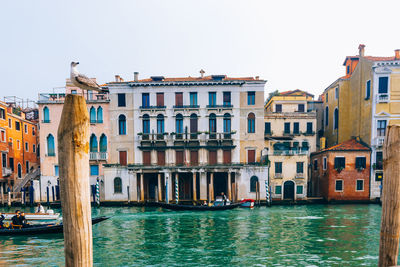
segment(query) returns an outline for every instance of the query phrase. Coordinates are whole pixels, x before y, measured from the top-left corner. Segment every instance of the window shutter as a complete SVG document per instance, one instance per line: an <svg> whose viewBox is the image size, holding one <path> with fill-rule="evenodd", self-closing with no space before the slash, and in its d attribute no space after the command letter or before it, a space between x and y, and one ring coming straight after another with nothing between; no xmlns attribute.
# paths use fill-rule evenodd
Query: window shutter
<svg viewBox="0 0 400 267"><path fill-rule="evenodd" d="M143 164L146 165L150 165L151 163L151 152L149 151L143 151Z"/></svg>
<svg viewBox="0 0 400 267"><path fill-rule="evenodd" d="M191 165L198 165L198 151L190 151L190 159Z"/></svg>
<svg viewBox="0 0 400 267"><path fill-rule="evenodd" d="M223 153L223 163L226 164L230 164L231 162L231 150L224 150Z"/></svg>
<svg viewBox="0 0 400 267"><path fill-rule="evenodd" d="M255 163L255 150L248 150L248 163Z"/></svg>
<svg viewBox="0 0 400 267"><path fill-rule="evenodd" d="M214 165L217 164L217 151L209 151L209 163L210 165Z"/></svg>
<svg viewBox="0 0 400 267"><path fill-rule="evenodd" d="M176 151L176 164L178 165L182 165L184 163L183 159L184 151Z"/></svg>
<svg viewBox="0 0 400 267"><path fill-rule="evenodd" d="M127 152L125 151L119 151L119 155L120 165L125 166L127 165Z"/></svg>
<svg viewBox="0 0 400 267"><path fill-rule="evenodd" d="M183 93L175 93L175 105L178 106L183 106Z"/></svg>
<svg viewBox="0 0 400 267"><path fill-rule="evenodd" d="M157 106L159 107L163 107L164 105L164 93L157 93Z"/></svg>
<svg viewBox="0 0 400 267"><path fill-rule="evenodd" d="M159 166L164 166L165 164L165 151L157 151L157 161Z"/></svg>

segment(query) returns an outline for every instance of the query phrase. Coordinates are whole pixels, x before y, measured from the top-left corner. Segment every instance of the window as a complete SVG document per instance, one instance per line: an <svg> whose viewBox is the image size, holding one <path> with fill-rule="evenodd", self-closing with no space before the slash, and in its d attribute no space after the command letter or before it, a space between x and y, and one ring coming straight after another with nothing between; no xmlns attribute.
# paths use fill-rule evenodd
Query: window
<svg viewBox="0 0 400 267"><path fill-rule="evenodd" d="M197 92L190 92L190 106L197 106Z"/></svg>
<svg viewBox="0 0 400 267"><path fill-rule="evenodd" d="M387 124L386 120L378 120L377 123L377 136L379 136L384 137L386 133L386 122Z"/></svg>
<svg viewBox="0 0 400 267"><path fill-rule="evenodd" d="M150 118L148 114L144 114L143 117L143 134L149 134L150 132Z"/></svg>
<svg viewBox="0 0 400 267"><path fill-rule="evenodd" d="M224 133L230 133L231 131L231 115L228 113L226 113L225 115L224 113L223 126Z"/></svg>
<svg viewBox="0 0 400 267"><path fill-rule="evenodd" d="M328 127L329 123L329 108L330 107L326 106L325 111L325 126Z"/></svg>
<svg viewBox="0 0 400 267"><path fill-rule="evenodd" d="M369 79L366 83L365 99L366 100L370 99L371 86L371 82Z"/></svg>
<svg viewBox="0 0 400 267"><path fill-rule="evenodd" d="M290 123L289 122L285 122L284 125L284 134L290 134Z"/></svg>
<svg viewBox="0 0 400 267"><path fill-rule="evenodd" d="M345 169L345 157L335 157L334 162L334 168L337 169Z"/></svg>
<svg viewBox="0 0 400 267"><path fill-rule="evenodd" d="M248 163L255 163L256 161L255 152L257 151L253 150L249 150L247 151L248 153Z"/></svg>
<svg viewBox="0 0 400 267"><path fill-rule="evenodd" d="M119 135L126 135L126 119L125 115L121 114L120 116L119 114Z"/></svg>
<svg viewBox="0 0 400 267"><path fill-rule="evenodd" d="M271 134L271 123L269 122L265 122L265 134Z"/></svg>
<svg viewBox="0 0 400 267"><path fill-rule="evenodd" d="M248 92L248 105L255 105L255 92Z"/></svg>
<svg viewBox="0 0 400 267"><path fill-rule="evenodd" d="M258 177L256 176L252 176L250 179L250 192L256 192L257 183L258 181Z"/></svg>
<svg viewBox="0 0 400 267"><path fill-rule="evenodd" d="M335 99L338 99L339 95L339 87L336 87L335 90Z"/></svg>
<svg viewBox="0 0 400 267"><path fill-rule="evenodd" d="M327 104L328 100L328 93L326 93L325 97L325 101Z"/></svg>
<svg viewBox="0 0 400 267"><path fill-rule="evenodd" d="M119 164L122 166L126 166L127 164L127 151L119 151Z"/></svg>
<svg viewBox="0 0 400 267"><path fill-rule="evenodd" d="M346 69L346 73L349 74L350 72L350 66L348 65Z"/></svg>
<svg viewBox="0 0 400 267"><path fill-rule="evenodd" d="M375 175L375 181L382 181L383 179L383 172L376 172Z"/></svg>
<svg viewBox="0 0 400 267"><path fill-rule="evenodd" d="M49 134L47 137L47 156L55 156L55 146L54 139L53 135Z"/></svg>
<svg viewBox="0 0 400 267"><path fill-rule="evenodd" d="M98 143L97 138L95 134L92 134L90 138L90 152L98 152Z"/></svg>
<svg viewBox="0 0 400 267"><path fill-rule="evenodd" d="M107 152L107 138L105 134L102 134L100 138L100 143L99 141L100 147L100 152Z"/></svg>
<svg viewBox="0 0 400 267"><path fill-rule="evenodd" d="M209 106L211 106L211 107L216 105L216 92L209 92Z"/></svg>
<svg viewBox="0 0 400 267"><path fill-rule="evenodd" d="M120 177L116 177L115 179L114 177L114 194L122 193L122 181Z"/></svg>
<svg viewBox="0 0 400 267"><path fill-rule="evenodd" d="M158 107L164 107L164 93L156 93L157 108Z"/></svg>
<svg viewBox="0 0 400 267"><path fill-rule="evenodd" d="M32 135L35 136L36 132L35 131L35 127L32 127Z"/></svg>
<svg viewBox="0 0 400 267"><path fill-rule="evenodd" d="M126 105L126 98L124 93L118 93L118 107L125 107Z"/></svg>
<svg viewBox="0 0 400 267"><path fill-rule="evenodd" d="M296 170L298 174L300 174L304 173L304 162L296 162Z"/></svg>
<svg viewBox="0 0 400 267"><path fill-rule="evenodd" d="M150 98L149 93L142 93L142 107L144 108L148 108L150 105Z"/></svg>
<svg viewBox="0 0 400 267"><path fill-rule="evenodd" d="M191 138L197 138L197 134L196 134L198 130L198 122L197 115L195 114L191 114L190 119L190 128Z"/></svg>
<svg viewBox="0 0 400 267"><path fill-rule="evenodd" d="M335 191L342 192L343 190L343 180L336 180L335 183Z"/></svg>
<svg viewBox="0 0 400 267"><path fill-rule="evenodd" d="M5 168L7 167L7 154L6 153L2 153L2 167Z"/></svg>
<svg viewBox="0 0 400 267"><path fill-rule="evenodd" d="M165 151L157 151L157 164L160 166L164 166L165 164Z"/></svg>
<svg viewBox="0 0 400 267"><path fill-rule="evenodd" d="M275 185L275 194L277 195L282 194L282 186L281 185L277 185L276 187Z"/></svg>
<svg viewBox="0 0 400 267"><path fill-rule="evenodd" d="M282 104L276 104L275 107L275 112L280 113L282 112Z"/></svg>
<svg viewBox="0 0 400 267"><path fill-rule="evenodd" d="M300 130L299 132L299 122L294 122L293 129L293 134L299 134Z"/></svg>
<svg viewBox="0 0 400 267"><path fill-rule="evenodd" d="M255 133L255 117L254 113L249 113L248 116L248 133Z"/></svg>
<svg viewBox="0 0 400 267"><path fill-rule="evenodd" d="M183 132L183 118L182 114L177 114L176 119L176 133L178 134L182 134Z"/></svg>
<svg viewBox="0 0 400 267"><path fill-rule="evenodd" d="M198 151L196 150L191 150L190 153L190 162L192 166L194 166L198 165Z"/></svg>
<svg viewBox="0 0 400 267"><path fill-rule="evenodd" d="M29 171L29 161L26 161L25 164L26 171L25 169L26 173L29 173L30 169Z"/></svg>
<svg viewBox="0 0 400 267"><path fill-rule="evenodd" d="M36 146L37 145L33 144L33 148L32 152L35 153L36 153Z"/></svg>
<svg viewBox="0 0 400 267"><path fill-rule="evenodd" d="M223 163L226 164L230 164L231 162L231 150L223 150Z"/></svg>
<svg viewBox="0 0 400 267"><path fill-rule="evenodd" d="M307 122L307 128L306 133L308 134L312 134L313 130L313 123L311 122Z"/></svg>
<svg viewBox="0 0 400 267"><path fill-rule="evenodd" d="M217 151L215 150L210 150L209 153L209 164L212 165L218 164L217 163Z"/></svg>
<svg viewBox="0 0 400 267"><path fill-rule="evenodd" d="M357 180L356 183L356 191L364 191L364 180Z"/></svg>
<svg viewBox="0 0 400 267"><path fill-rule="evenodd" d="M77 94L77 90L71 90L71 94Z"/></svg>
<svg viewBox="0 0 400 267"><path fill-rule="evenodd" d="M50 120L49 111L48 107L44 107L43 110L43 123L50 123Z"/></svg>
<svg viewBox="0 0 400 267"><path fill-rule="evenodd" d="M179 92L175 93L175 106L180 107L184 106L183 105L183 94L182 92Z"/></svg>
<svg viewBox="0 0 400 267"><path fill-rule="evenodd" d="M28 142L25 142L25 151L28 152L29 152L29 146Z"/></svg>
<svg viewBox="0 0 400 267"><path fill-rule="evenodd" d="M99 165L90 165L90 174L91 176L95 176L99 175Z"/></svg>
<svg viewBox="0 0 400 267"><path fill-rule="evenodd" d="M97 109L97 123L103 123L103 109L100 105Z"/></svg>
<svg viewBox="0 0 400 267"><path fill-rule="evenodd" d="M91 107L90 110L90 123L96 123L96 109L93 107Z"/></svg>
<svg viewBox="0 0 400 267"><path fill-rule="evenodd" d="M304 151L308 151L309 149L309 145L307 141L303 141L302 144L302 150Z"/></svg>
<svg viewBox="0 0 400 267"><path fill-rule="evenodd" d="M298 112L304 112L305 110L305 105L303 104L298 104Z"/></svg>
<svg viewBox="0 0 400 267"><path fill-rule="evenodd" d="M54 165L54 172L55 176L59 176L59 166L58 165Z"/></svg>
<svg viewBox="0 0 400 267"><path fill-rule="evenodd" d="M162 114L158 114L160 115L157 115L157 134L163 134L164 132L164 116Z"/></svg>
<svg viewBox="0 0 400 267"><path fill-rule="evenodd" d="M318 161L316 158L314 161L314 165L313 168L314 166L314 171L318 170Z"/></svg>
<svg viewBox="0 0 400 267"><path fill-rule="evenodd" d="M281 174L282 172L282 162L275 162L275 172L276 174L279 173Z"/></svg>
<svg viewBox="0 0 400 267"><path fill-rule="evenodd" d="M356 161L355 166L356 169L362 169L360 168L365 169L366 167L366 157L356 157Z"/></svg>
<svg viewBox="0 0 400 267"><path fill-rule="evenodd" d="M12 129L12 121L13 120L9 119L9 129Z"/></svg>
<svg viewBox="0 0 400 267"><path fill-rule="evenodd" d="M339 108L335 108L334 113L334 129L338 129L339 118L338 109Z"/></svg>
<svg viewBox="0 0 400 267"><path fill-rule="evenodd" d="M296 188L296 194L302 195L303 193L303 186L301 185L297 185Z"/></svg>
<svg viewBox="0 0 400 267"><path fill-rule="evenodd" d="M143 151L143 164L146 165L151 165L151 151Z"/></svg>
<svg viewBox="0 0 400 267"><path fill-rule="evenodd" d="M378 170L383 170L383 152L381 151L377 151L376 154L376 164L375 169Z"/></svg>
<svg viewBox="0 0 400 267"><path fill-rule="evenodd" d="M387 94L388 92L388 77L379 77L379 84L378 93L381 94Z"/></svg>
<svg viewBox="0 0 400 267"><path fill-rule="evenodd" d="M20 163L18 163L17 168L17 172L18 178L22 178L22 167Z"/></svg>
<svg viewBox="0 0 400 267"><path fill-rule="evenodd" d="M210 113L209 122L209 132L212 133L216 133L217 129L216 120L216 116L213 112L211 115Z"/></svg>
<svg viewBox="0 0 400 267"><path fill-rule="evenodd" d="M0 119L4 119L5 121L5 109L1 108L0 108Z"/></svg>
<svg viewBox="0 0 400 267"><path fill-rule="evenodd" d="M223 92L223 105L226 106L230 106L231 104L231 92Z"/></svg>
<svg viewBox="0 0 400 267"><path fill-rule="evenodd" d="M13 173L14 171L14 158L11 158L10 156L9 161L9 166L11 169Z"/></svg>
<svg viewBox="0 0 400 267"><path fill-rule="evenodd" d="M15 129L18 131L20 131L20 122L19 121L15 121Z"/></svg>
<svg viewBox="0 0 400 267"><path fill-rule="evenodd" d="M176 157L175 161L176 165L183 165L184 161L184 151L175 151L175 155Z"/></svg>
<svg viewBox="0 0 400 267"><path fill-rule="evenodd" d="M1 142L6 142L6 131L2 129L0 131L0 138Z"/></svg>
<svg viewBox="0 0 400 267"><path fill-rule="evenodd" d="M325 156L323 159L323 170L327 170L327 159Z"/></svg>
<svg viewBox="0 0 400 267"><path fill-rule="evenodd" d="M24 131L27 135L28 133L28 128L26 124L24 124Z"/></svg>

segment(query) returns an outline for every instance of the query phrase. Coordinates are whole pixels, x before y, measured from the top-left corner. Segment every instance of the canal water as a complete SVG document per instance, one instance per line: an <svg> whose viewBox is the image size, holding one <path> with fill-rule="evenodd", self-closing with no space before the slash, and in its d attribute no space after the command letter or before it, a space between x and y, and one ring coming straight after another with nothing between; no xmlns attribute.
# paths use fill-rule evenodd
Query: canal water
<svg viewBox="0 0 400 267"><path fill-rule="evenodd" d="M308 206L274 206L270 208L240 209L210 212L169 211L158 208L125 207L115 208L104 207L93 210L93 216L109 215L113 218L93 226L94 258L95 266L274 266L376 266L378 261L379 235L381 208L377 205L310 205ZM45 235L34 237L0 237L0 266L64 266L62 235Z"/></svg>

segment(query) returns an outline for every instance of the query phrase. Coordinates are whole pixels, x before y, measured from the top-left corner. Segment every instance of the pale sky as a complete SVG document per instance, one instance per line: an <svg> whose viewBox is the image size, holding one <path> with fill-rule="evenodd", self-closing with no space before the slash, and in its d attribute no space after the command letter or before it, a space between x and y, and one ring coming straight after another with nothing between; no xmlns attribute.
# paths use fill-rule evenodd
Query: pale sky
<svg viewBox="0 0 400 267"><path fill-rule="evenodd" d="M0 5L0 53L2 61L0 65L1 85L0 96L12 95L37 100L38 93L52 92L53 87L65 86L65 78L69 77L70 61L80 61L79 71L90 77L96 77L99 83L113 81L116 73L126 80L133 80L133 73L138 70L140 79L158 75L169 77L199 76L199 69L205 69L206 75L223 74L234 77L247 76L259 76L267 81L266 94L276 89L281 91L297 89L305 90L317 96L331 83L344 74L343 62L346 55L357 55L360 42L366 45L366 55L393 56L395 48L400 48L400 34L399 19L400 1L265 1L236 1L230 0L196 1L184 0L180 1L154 0L139 1L125 0L60 1L25 0L21 1L2 1Z"/></svg>

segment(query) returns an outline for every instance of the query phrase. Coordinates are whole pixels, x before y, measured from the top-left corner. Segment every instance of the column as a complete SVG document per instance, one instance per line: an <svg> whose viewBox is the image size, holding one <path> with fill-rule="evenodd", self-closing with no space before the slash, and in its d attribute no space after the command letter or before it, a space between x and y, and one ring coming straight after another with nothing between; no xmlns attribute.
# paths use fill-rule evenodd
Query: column
<svg viewBox="0 0 400 267"><path fill-rule="evenodd" d="M193 177L193 201L197 201L197 194L196 179L197 173L195 172L192 173Z"/></svg>
<svg viewBox="0 0 400 267"><path fill-rule="evenodd" d="M229 170L228 174L227 189L227 191L228 199L233 202L231 190L231 173Z"/></svg>
<svg viewBox="0 0 400 267"><path fill-rule="evenodd" d="M142 173L138 175L140 175L140 201L144 201L144 174Z"/></svg>
<svg viewBox="0 0 400 267"><path fill-rule="evenodd" d="M172 195L173 189L172 178L172 174L171 172L167 172L163 175L165 175L165 185L166 191L165 193L167 197L168 195L168 202L166 201L168 203L173 200L173 193Z"/></svg>
<svg viewBox="0 0 400 267"><path fill-rule="evenodd" d="M212 171L210 174L210 200L213 201L214 201L214 185L213 187L214 183L214 174Z"/></svg>
<svg viewBox="0 0 400 267"><path fill-rule="evenodd" d="M133 201L137 201L138 197L137 186L137 179L134 178L135 176L133 176L130 187L131 196L131 200ZM137 178L137 174L136 173L136 178Z"/></svg>
<svg viewBox="0 0 400 267"><path fill-rule="evenodd" d="M207 179L206 172L203 171L205 170L201 170L200 174L199 172L200 186L200 200L206 200L207 198Z"/></svg>
<svg viewBox="0 0 400 267"><path fill-rule="evenodd" d="M162 200L162 193L161 178L161 173L158 173L158 191L157 189L158 193L158 202L161 202Z"/></svg>
<svg viewBox="0 0 400 267"><path fill-rule="evenodd" d="M175 202L178 203L179 199L179 173L176 173L175 176L175 186L174 184L175 188Z"/></svg>

